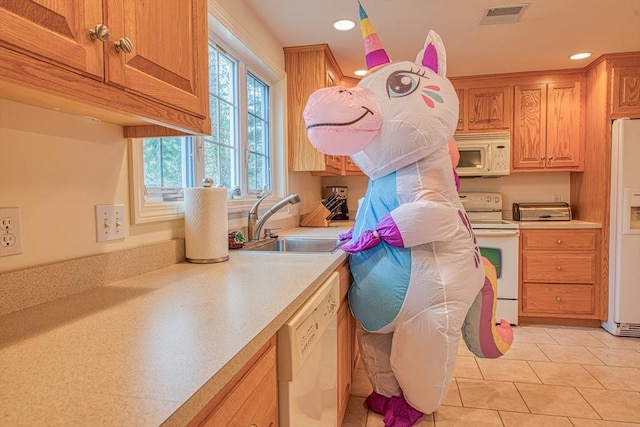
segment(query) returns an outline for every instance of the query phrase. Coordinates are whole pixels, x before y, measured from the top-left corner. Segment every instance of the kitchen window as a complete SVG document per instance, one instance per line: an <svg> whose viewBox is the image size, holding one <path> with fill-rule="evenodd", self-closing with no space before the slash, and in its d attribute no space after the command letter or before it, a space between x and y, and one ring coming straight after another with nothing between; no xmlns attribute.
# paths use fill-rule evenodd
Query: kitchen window
<svg viewBox="0 0 640 427"><path fill-rule="evenodd" d="M231 197L228 204L229 212L245 212L255 200L257 194L263 191L274 192L274 199L284 194L284 179L274 179L274 170L281 176L286 176L284 148L274 146L273 119L283 117L283 111L271 107L276 102L282 103L284 97L283 84L279 83L273 91L269 70L263 73L259 66L253 67L250 61L243 61L243 57L211 41L209 47L209 98L212 124L210 136L148 138L132 140L131 147L133 198L133 223L141 223L182 217L183 211L182 189L186 187L201 185L203 178L208 177L213 178L214 186L226 187Z"/></svg>

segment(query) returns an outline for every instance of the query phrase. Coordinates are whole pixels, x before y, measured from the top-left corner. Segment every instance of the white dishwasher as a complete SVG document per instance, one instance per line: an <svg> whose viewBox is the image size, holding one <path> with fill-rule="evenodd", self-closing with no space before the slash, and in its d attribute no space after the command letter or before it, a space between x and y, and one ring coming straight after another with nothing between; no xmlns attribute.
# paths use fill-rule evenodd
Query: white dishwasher
<svg viewBox="0 0 640 427"><path fill-rule="evenodd" d="M278 333L279 427L328 427L337 426L337 406L338 402L337 377L337 314L339 306L339 275L335 271L285 324Z"/></svg>

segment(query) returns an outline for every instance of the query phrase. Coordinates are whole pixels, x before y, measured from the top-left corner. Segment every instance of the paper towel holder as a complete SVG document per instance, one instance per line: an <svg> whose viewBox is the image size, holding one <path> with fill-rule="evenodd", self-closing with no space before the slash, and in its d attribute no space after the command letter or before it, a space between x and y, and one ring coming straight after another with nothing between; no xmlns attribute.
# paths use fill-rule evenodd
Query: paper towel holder
<svg viewBox="0 0 640 427"><path fill-rule="evenodd" d="M222 256L208 256L200 258L189 256L189 247L186 248L187 256L186 258L188 262L198 264L218 263L227 261L229 260L228 249L228 233L226 225L223 230L224 232L224 246L227 254L219 254ZM202 180L202 187L207 188L211 188L213 185L213 179L207 177ZM185 238L187 244L188 242L186 229L187 225L187 217L185 216ZM226 197L226 190L224 187L220 187L219 190L224 190ZM226 216L226 205L225 207L225 218ZM186 216L186 207L185 209L185 214ZM186 202L186 196L185 199Z"/></svg>

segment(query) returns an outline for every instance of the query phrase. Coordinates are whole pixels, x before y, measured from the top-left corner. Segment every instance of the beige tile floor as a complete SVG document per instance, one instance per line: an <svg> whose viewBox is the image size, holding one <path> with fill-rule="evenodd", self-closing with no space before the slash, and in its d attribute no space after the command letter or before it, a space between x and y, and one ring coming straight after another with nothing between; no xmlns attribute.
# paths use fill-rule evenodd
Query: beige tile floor
<svg viewBox="0 0 640 427"><path fill-rule="evenodd" d="M519 326L514 328L514 342L510 351L501 358L494 360L476 358L461 341L453 382L445 402L434 414L424 415L417 425L423 427L621 427L640 426L640 339L614 337L602 329L588 328L541 326ZM363 401L372 389L363 369L359 366L354 373L353 389L343 427L384 427L383 416L367 411Z"/></svg>

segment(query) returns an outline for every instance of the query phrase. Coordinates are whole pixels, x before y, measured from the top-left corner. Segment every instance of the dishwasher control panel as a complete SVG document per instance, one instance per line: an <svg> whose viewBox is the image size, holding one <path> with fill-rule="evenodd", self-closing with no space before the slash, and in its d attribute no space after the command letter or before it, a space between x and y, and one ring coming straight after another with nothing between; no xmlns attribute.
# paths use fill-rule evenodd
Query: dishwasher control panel
<svg viewBox="0 0 640 427"><path fill-rule="evenodd" d="M288 321L278 332L278 354L280 379L290 381L316 347L322 336L330 327L336 328L336 322L331 323L336 317L339 305L339 275L335 271Z"/></svg>

